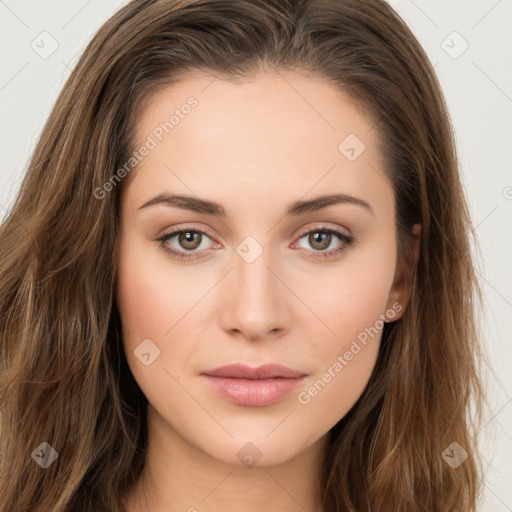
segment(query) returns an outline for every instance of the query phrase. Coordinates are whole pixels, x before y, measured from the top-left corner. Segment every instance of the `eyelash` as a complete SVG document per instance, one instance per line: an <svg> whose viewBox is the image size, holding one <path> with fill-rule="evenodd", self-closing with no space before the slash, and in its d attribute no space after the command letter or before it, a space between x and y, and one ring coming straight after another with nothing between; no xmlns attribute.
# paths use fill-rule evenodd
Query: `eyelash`
<svg viewBox="0 0 512 512"><path fill-rule="evenodd" d="M312 258L328 258L332 256L340 254L355 242L354 237L345 234L334 228L324 226L318 227L310 228L303 232L298 239L299 240L305 236L312 232L316 232L333 234L339 238L343 243L336 249L324 252L325 251L313 251L316 255L312 256ZM185 232L199 233L208 237L211 238L205 231L198 229L185 227L180 229L169 232L160 237L156 238L154 241L158 242L164 252L179 259L184 259L188 260L193 259L197 259L194 252L183 252L170 248L166 243L169 239L178 234Z"/></svg>

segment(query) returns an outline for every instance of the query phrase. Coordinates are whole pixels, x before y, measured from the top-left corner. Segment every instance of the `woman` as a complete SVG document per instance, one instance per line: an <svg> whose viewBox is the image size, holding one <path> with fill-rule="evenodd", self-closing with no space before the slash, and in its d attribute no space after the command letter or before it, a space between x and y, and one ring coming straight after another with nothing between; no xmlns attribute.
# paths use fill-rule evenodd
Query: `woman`
<svg viewBox="0 0 512 512"><path fill-rule="evenodd" d="M394 511L475 511L482 481L475 435L483 398L477 367L481 357L472 305L480 296L470 252L471 221L461 186L450 121L437 78L422 48L400 17L384 1L218 0L161 1L133 0L112 17L93 38L60 95L39 140L15 204L1 227L0 304L2 341L0 510L91 511L231 510ZM467 415L471 398L476 406L475 419Z"/></svg>

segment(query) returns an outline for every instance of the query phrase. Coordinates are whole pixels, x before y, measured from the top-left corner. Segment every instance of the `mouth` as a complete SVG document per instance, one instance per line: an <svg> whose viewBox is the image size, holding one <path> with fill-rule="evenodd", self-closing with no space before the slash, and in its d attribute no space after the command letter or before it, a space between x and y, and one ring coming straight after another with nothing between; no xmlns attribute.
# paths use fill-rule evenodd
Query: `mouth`
<svg viewBox="0 0 512 512"><path fill-rule="evenodd" d="M305 380L308 374L275 364L268 364L255 368L242 364L234 364L206 371L201 374L206 380L212 390L230 402L246 406L263 406L270 405L279 401L288 395Z"/></svg>

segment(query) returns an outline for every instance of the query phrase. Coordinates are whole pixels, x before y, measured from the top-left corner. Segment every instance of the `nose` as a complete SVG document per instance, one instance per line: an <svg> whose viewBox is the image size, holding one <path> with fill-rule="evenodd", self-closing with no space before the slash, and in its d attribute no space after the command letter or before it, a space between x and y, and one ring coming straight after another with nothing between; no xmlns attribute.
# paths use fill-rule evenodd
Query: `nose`
<svg viewBox="0 0 512 512"><path fill-rule="evenodd" d="M232 335L243 337L253 341L270 337L274 338L282 335L289 327L291 321L290 302L293 294L283 282L278 265L270 257L270 251L265 250L253 261L247 260L237 254L233 256L234 266L225 283L225 288L222 292L222 310L221 319L223 328Z"/></svg>

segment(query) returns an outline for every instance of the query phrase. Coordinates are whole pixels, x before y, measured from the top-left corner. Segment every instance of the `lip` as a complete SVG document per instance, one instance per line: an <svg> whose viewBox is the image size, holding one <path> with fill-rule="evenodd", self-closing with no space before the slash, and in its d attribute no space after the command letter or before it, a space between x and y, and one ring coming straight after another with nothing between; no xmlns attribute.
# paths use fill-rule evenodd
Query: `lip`
<svg viewBox="0 0 512 512"><path fill-rule="evenodd" d="M244 364L233 364L200 373L205 378L212 389L230 402L246 406L266 406L277 402L292 392L305 378L308 374L275 364L266 364L255 368Z"/></svg>
<svg viewBox="0 0 512 512"><path fill-rule="evenodd" d="M266 364L256 367L252 367L242 363L237 363L220 367L202 372L202 375L206 375L214 377L224 377L229 378L254 380L259 379L267 379L279 377L292 379L302 377L306 375L304 372L297 371L278 364Z"/></svg>

